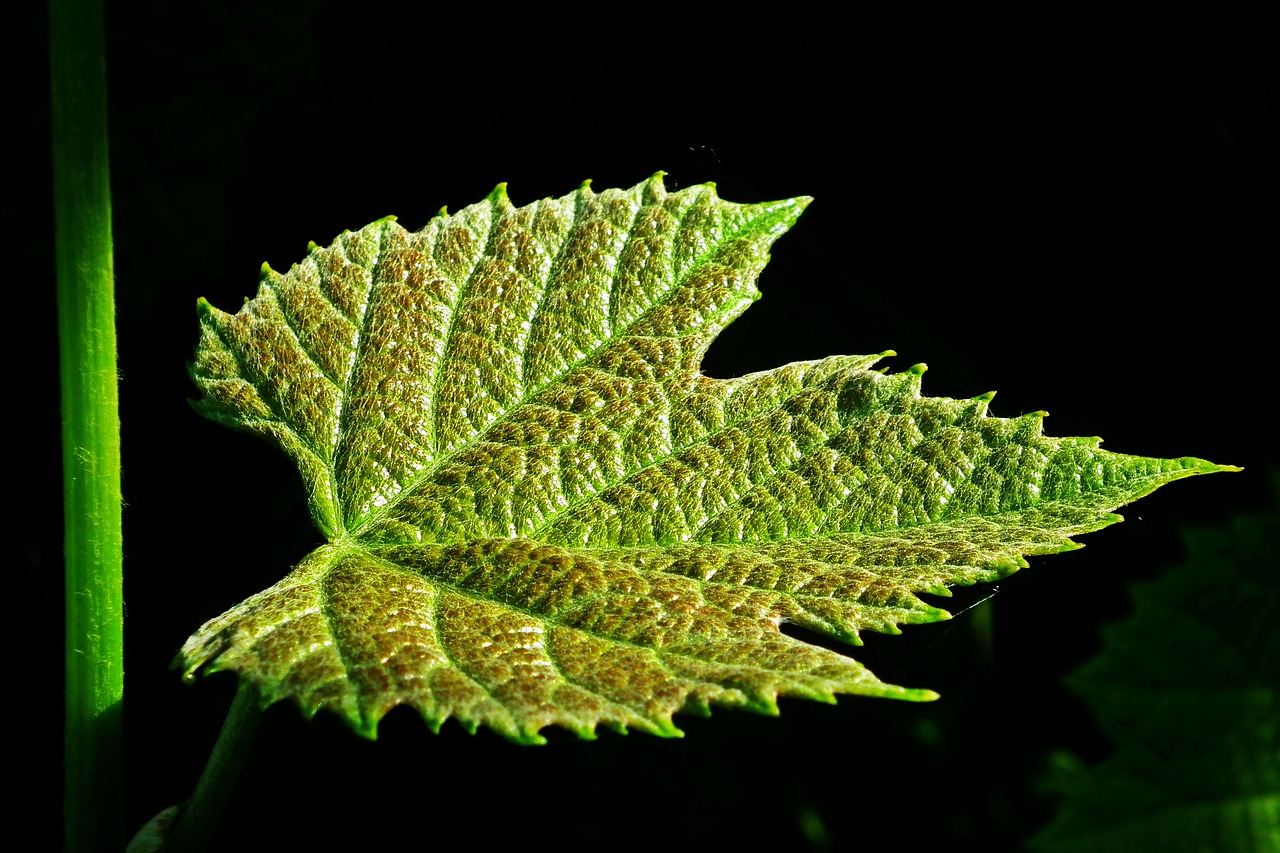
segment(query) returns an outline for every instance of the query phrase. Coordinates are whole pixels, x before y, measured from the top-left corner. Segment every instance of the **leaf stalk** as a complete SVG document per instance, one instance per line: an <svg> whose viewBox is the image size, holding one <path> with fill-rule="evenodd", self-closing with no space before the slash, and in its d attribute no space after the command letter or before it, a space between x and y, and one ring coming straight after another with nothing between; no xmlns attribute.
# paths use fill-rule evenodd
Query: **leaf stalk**
<svg viewBox="0 0 1280 853"><path fill-rule="evenodd" d="M246 762L262 716L259 690L249 680L242 680L211 754L191 799L184 809L175 826L167 848L168 853L199 853L205 849L225 808L240 772Z"/></svg>

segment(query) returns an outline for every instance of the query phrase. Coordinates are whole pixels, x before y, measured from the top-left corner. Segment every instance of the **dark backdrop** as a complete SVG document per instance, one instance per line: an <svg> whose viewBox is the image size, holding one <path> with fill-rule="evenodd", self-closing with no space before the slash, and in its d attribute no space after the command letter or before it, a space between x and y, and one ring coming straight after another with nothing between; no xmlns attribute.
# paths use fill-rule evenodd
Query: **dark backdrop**
<svg viewBox="0 0 1280 853"><path fill-rule="evenodd" d="M713 345L703 371L720 378L829 354L898 350L894 369L927 360L926 393L962 397L999 389L991 412L1005 417L1048 408L1047 432L1105 436L1109 449L1159 456L1196 455L1249 470L1176 484L1126 510L1127 523L1087 537L1087 550L1045 559L993 588L956 591L954 621L869 640L857 654L887 681L938 689L944 698L927 706L848 698L831 707L784 699L780 719L721 711L709 719L683 718L684 740L604 734L594 744L552 734L550 746L526 749L449 724L435 737L406 709L390 714L373 744L325 716L306 723L291 705L271 708L215 849L382 849L443 846L455 832L486 846L558 844L566 848L743 844L825 849L853 849L871 835L899 847L964 842L1015 850L1053 811L1041 778L1066 753L1094 762L1110 749L1086 709L1059 680L1100 648L1099 626L1128 612L1128 581L1153 577L1180 555L1179 527L1216 522L1265 500L1265 470L1276 458L1270 409L1276 217L1276 18L1269 5L1123 6L1083 12L1078 4L894 4L895 14L809 11L805 3L692 11L694 4L610 4L607 11L293 1L250 10L239 4L149 2L107 9L126 515L128 819L134 825L190 792L234 689L230 675L187 687L166 666L197 625L276 580L318 541L291 465L269 446L202 421L186 405L197 296L231 310L253 293L262 260L283 271L317 243L391 213L415 230L443 205L457 211L505 180L515 204L565 194L589 177L597 189L631 185L661 168L671 190L713 180L726 200L748 202L811 194L817 200L775 248L758 303ZM54 465L43 464L26 554L32 615L56 625L59 527ZM46 353L35 370L44 459L56 459L56 366ZM29 267L50 278L48 227L24 246ZM52 330L52 296L32 315ZM48 119L38 91L30 114ZM37 133L32 162L48 160Z"/></svg>

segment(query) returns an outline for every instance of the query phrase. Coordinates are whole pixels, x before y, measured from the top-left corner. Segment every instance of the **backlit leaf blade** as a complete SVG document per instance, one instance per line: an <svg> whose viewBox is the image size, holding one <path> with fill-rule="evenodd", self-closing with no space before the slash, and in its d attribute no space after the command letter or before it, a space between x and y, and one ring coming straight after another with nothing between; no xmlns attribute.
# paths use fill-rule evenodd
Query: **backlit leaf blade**
<svg viewBox="0 0 1280 853"><path fill-rule="evenodd" d="M786 620L857 644L859 633L947 617L916 594L996 578L1025 565L1023 557L1075 547L1068 538L1116 521L1110 511L1172 480L1221 468L1195 459L1155 460L1103 452L1097 440L1043 437L1040 412L1008 421L986 415L991 394L960 401L921 396L922 365L893 376L873 368L882 355L831 357L728 380L703 377L697 367L708 345L752 300L770 247L804 209L807 198L752 206L722 202L709 185L667 194L658 176L629 190L589 190L515 209L501 187L482 202L410 234L389 219L343 236L282 276L266 269L259 295L232 317L201 303L202 336L192 371L208 416L274 440L299 463L318 525L330 540L280 583L202 627L179 656L186 671L229 668L257 681L266 699L293 698L308 712L330 706L370 737L388 708L409 703L435 727L450 717L530 743L551 723L590 737L598 724L673 735L672 713L717 704L774 713L778 694L832 701L838 692L927 700L933 693L885 685L850 658L789 638L777 629Z"/></svg>
<svg viewBox="0 0 1280 853"><path fill-rule="evenodd" d="M766 262L768 247L803 211L807 198L757 206L721 203L709 185L667 195L658 176L628 191L593 192L586 185L572 195L515 209L500 186L485 202L437 219L411 235L389 218L343 236L282 276L266 268L258 296L232 317L202 303L202 338L192 373L205 395L200 409L214 418L271 437L300 463L321 527L335 534L358 527L422 477L456 469L458 454L480 443L480 467L498 474L505 460L485 454L484 432L497 425L536 422L546 408L540 397L560 398L585 385L599 407L604 456L633 460L649 450L614 442L661 426L663 385L691 377L710 340L758 296L754 281ZM530 504L554 503L555 494L535 494ZM457 533L475 535L464 523Z"/></svg>
<svg viewBox="0 0 1280 853"><path fill-rule="evenodd" d="M482 723L515 740L539 742L539 729L554 722L590 738L597 723L667 735L679 734L670 718L675 711L704 709L710 702L775 713L778 693L834 702L834 692L858 692L930 699L926 692L885 686L855 661L783 635L764 622L702 601L695 581L669 574L645 575L594 555L518 539L491 539L450 546L317 551L286 580L206 626L183 650L189 661L220 652L211 667L249 672L268 689L268 700L291 696L310 714L326 705L342 712L361 731L372 736L379 718L395 704L410 703L436 728L451 715L470 728Z"/></svg>

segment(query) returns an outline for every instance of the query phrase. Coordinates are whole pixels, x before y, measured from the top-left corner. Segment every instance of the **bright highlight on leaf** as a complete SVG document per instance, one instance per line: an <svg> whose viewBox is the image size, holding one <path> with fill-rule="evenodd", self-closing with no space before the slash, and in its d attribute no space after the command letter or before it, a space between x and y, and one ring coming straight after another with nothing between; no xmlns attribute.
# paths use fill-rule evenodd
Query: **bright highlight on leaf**
<svg viewBox="0 0 1280 853"><path fill-rule="evenodd" d="M1097 439L1045 438L1039 413L1008 420L986 416L990 394L963 401L920 396L921 365L896 375L872 368L884 356L837 356L726 380L701 376L698 364L713 338L759 296L755 284L774 241L794 223L810 199L743 205L721 201L710 184L668 194L659 175L626 191L589 189L515 209L501 185L486 200L410 233L388 218L340 237L282 275L265 268L259 293L233 316L200 301L201 336L192 370L205 416L276 441L300 467L315 522L329 540L277 584L204 625L184 646L178 660L186 674L231 669L256 682L267 702L291 697L309 715L328 706L369 738L392 706L410 704L437 730L451 716L472 732L482 724L515 741L537 744L550 724L593 738L597 726L677 736L673 712L707 713L712 704L776 714L778 695L833 702L839 692L925 701L935 693L884 684L855 660L782 634L784 620L856 644L863 629L898 634L898 626L948 618L916 595L1001 577L1026 565L1023 556L1077 548L1068 538L1118 521L1109 511L1177 478L1226 469L1197 459L1157 460L1103 452Z"/></svg>

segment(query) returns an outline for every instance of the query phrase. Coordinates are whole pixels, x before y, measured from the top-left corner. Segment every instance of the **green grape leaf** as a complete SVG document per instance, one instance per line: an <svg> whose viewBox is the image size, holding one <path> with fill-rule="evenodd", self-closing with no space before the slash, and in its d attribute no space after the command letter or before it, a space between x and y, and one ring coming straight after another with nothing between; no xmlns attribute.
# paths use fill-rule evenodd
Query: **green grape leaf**
<svg viewBox="0 0 1280 853"><path fill-rule="evenodd" d="M672 713L728 706L775 714L780 694L831 702L839 692L925 701L935 693L884 684L854 659L785 635L785 621L856 644L861 633L948 618L917 595L1002 577L1026 564L1022 557L1077 548L1068 537L1117 521L1111 510L1177 478L1224 469L1196 459L1155 460L1103 452L1097 439L1045 438L1040 412L1007 421L986 415L990 394L963 401L920 396L921 364L895 376L872 368L883 355L833 357L724 380L700 375L699 362L713 338L759 296L755 284L774 241L794 223L810 199L743 205L721 201L711 184L668 193L659 174L629 190L578 191L516 209L501 186L482 202L410 233L388 218L340 237L282 275L265 267L259 293L232 316L199 302L201 334L192 370L205 416L279 443L301 471L314 520L328 540L279 583L204 625L182 648L177 663L190 678L199 671L234 670L257 685L266 703L290 697L309 715L329 707L369 738L389 708L409 704L435 729L452 717L472 732L482 724L515 741L537 743L551 724L592 738L598 726L676 736Z"/></svg>
<svg viewBox="0 0 1280 853"><path fill-rule="evenodd" d="M1280 850L1280 471L1272 472L1276 503L1267 511L1239 515L1223 527L1184 530L1187 558L1160 579L1133 586L1134 613L1104 632L1103 652L1068 678L1068 685L1092 705L1103 729L1117 744L1114 755L1096 767L1059 781L1065 797L1055 820L1031 841L1032 849L1046 851L1211 851L1227 853Z"/></svg>

